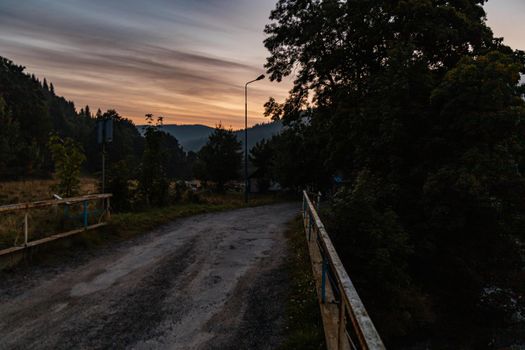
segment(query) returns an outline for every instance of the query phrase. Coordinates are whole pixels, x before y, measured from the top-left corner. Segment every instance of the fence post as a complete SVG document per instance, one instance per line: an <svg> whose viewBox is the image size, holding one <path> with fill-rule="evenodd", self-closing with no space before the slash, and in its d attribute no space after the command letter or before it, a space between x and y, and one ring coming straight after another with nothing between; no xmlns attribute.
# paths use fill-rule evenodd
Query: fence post
<svg viewBox="0 0 525 350"><path fill-rule="evenodd" d="M24 245L27 246L28 242L28 209L26 209L24 217Z"/></svg>
<svg viewBox="0 0 525 350"><path fill-rule="evenodd" d="M83 214L84 228L87 228L88 224L88 201L83 201Z"/></svg>
<svg viewBox="0 0 525 350"><path fill-rule="evenodd" d="M320 190L317 194L317 198L316 207L317 211L319 212L321 200L321 195L322 197Z"/></svg>
<svg viewBox="0 0 525 350"><path fill-rule="evenodd" d="M322 261L322 272L321 291L321 298L323 305L326 301L326 277L328 265L326 257L323 254Z"/></svg>
<svg viewBox="0 0 525 350"><path fill-rule="evenodd" d="M106 198L107 202L106 204L107 206L106 211L107 215L107 219L109 219L111 217L110 208L110 197L108 197Z"/></svg>
<svg viewBox="0 0 525 350"><path fill-rule="evenodd" d="M345 304L343 300L339 303L339 320L338 341L338 348L339 350L343 349L343 341L345 334L346 330L345 309Z"/></svg>
<svg viewBox="0 0 525 350"><path fill-rule="evenodd" d="M309 216L308 233L308 241L311 241L311 237L313 222L312 215L310 212Z"/></svg>

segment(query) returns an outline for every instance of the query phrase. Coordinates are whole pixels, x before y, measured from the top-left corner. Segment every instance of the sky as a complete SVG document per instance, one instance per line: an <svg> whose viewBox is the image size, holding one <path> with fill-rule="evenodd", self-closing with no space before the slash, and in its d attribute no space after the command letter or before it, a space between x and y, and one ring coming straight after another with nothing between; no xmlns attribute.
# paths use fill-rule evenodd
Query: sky
<svg viewBox="0 0 525 350"><path fill-rule="evenodd" d="M263 29L277 0L0 0L0 55L11 59L17 64L27 67L26 71L53 82L57 94L75 102L77 109L89 104L91 111L112 109L139 124L143 122L145 113L164 116L165 123L215 125L220 122L227 127L242 128L244 121L244 83L264 73L264 64L268 54L263 44L264 37ZM505 43L516 49L525 49L525 0L490 0L485 6L488 16L488 22L497 37L505 37ZM281 83L266 80L253 83L249 89L249 125L267 121L263 114L263 105L271 95L282 102L292 84L290 77Z"/></svg>

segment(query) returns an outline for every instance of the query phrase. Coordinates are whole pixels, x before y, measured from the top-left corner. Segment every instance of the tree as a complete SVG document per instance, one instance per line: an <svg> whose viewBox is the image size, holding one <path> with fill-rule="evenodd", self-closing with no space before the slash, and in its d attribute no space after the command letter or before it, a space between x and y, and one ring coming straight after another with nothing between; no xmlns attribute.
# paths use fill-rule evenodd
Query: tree
<svg viewBox="0 0 525 350"><path fill-rule="evenodd" d="M227 131L220 123L209 137L207 142L198 153L198 158L202 168L200 174L201 180L209 180L215 182L219 191L223 191L225 182L235 180L239 178L239 171L241 167L242 156L241 149L241 143L237 140L235 135L231 129Z"/></svg>
<svg viewBox="0 0 525 350"><path fill-rule="evenodd" d="M382 275L381 265L365 272L352 268L357 288L364 290L364 299L377 303L372 309L372 316L380 310L388 310L392 300L399 300L401 309L411 314L388 324L379 322L388 344L402 343L404 334L429 332L441 335L431 340L437 348L474 348L488 343L507 316L484 313L487 308L479 299L484 290L491 286L523 294L512 280L520 272L517 252L525 230L523 197L523 90L519 85L519 73L525 73L524 55L503 45L501 39L495 39L486 24L482 0L447 1L435 0L382 1L378 0L346 1L280 0L271 15L272 23L266 26L266 46L271 54L266 65L270 78L278 81L294 72L296 79L288 99L281 105L270 99L266 109L289 126L302 125L290 147L279 147L275 157L303 160L298 142L312 144L301 151L303 157L314 157L310 162L330 174L340 173L355 190L365 174L381 187L380 200L369 201L368 215L377 219L378 225L387 222L378 233L369 227L363 231L363 222L357 218L342 229L337 224L345 217L331 217L343 258L350 257L353 265L371 266L364 256L359 259L359 250L367 251L369 239L378 239L377 246L390 246L393 233L387 230L390 225L408 236L407 245L415 248L402 254L386 254L385 258L400 268L418 288L386 288L381 280L374 281L375 287L386 292L378 300L367 286L371 274ZM377 186L363 186L358 197L346 195L342 201L355 210L359 209L360 198L377 198ZM417 299L428 298L431 303L422 303L419 310L408 308L413 291ZM302 186L305 180L284 168L287 177ZM415 322L424 313L427 304L432 306L427 322ZM305 120L304 110L310 107L312 111ZM329 187L315 179L319 187Z"/></svg>
<svg viewBox="0 0 525 350"><path fill-rule="evenodd" d="M250 151L250 161L255 167L257 176L258 186L261 192L267 191L271 183L272 177L272 160L274 156L274 152L271 141L266 139L264 139L255 144L255 145Z"/></svg>
<svg viewBox="0 0 525 350"><path fill-rule="evenodd" d="M167 203L168 198L169 180L166 171L166 158L161 146L161 139L163 133L159 130L162 125L162 117L158 117L155 123L153 114L146 114L147 125L144 132L145 144L144 152L142 158L139 187L147 205L163 205Z"/></svg>
<svg viewBox="0 0 525 350"><path fill-rule="evenodd" d="M2 126L0 129L0 178L13 177L16 173L16 167L14 163L16 162L17 149L20 141L19 137L20 133L18 123L12 118L2 97L0 95L0 125Z"/></svg>
<svg viewBox="0 0 525 350"><path fill-rule="evenodd" d="M271 141L274 152L271 167L271 171L277 182L282 186L299 192L308 187L320 189L325 189L329 182L330 174L323 165L322 146L323 142L321 137L314 130L304 123L296 123L295 125L284 130L280 134L273 137Z"/></svg>
<svg viewBox="0 0 525 350"><path fill-rule="evenodd" d="M80 146L71 138L62 139L58 135L54 134L50 138L48 144L55 166L55 173L60 182L57 187L57 191L64 197L70 197L78 193L80 186L80 177L81 165L85 160L85 156Z"/></svg>
<svg viewBox="0 0 525 350"><path fill-rule="evenodd" d="M86 105L84 109L84 113L87 118L92 118L92 115L90 109L88 105Z"/></svg>

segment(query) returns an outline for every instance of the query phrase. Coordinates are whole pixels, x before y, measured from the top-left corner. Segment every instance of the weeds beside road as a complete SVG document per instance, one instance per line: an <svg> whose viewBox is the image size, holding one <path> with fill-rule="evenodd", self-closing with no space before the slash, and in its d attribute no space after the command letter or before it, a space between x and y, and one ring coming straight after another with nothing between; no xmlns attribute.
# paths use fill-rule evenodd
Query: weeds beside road
<svg viewBox="0 0 525 350"><path fill-rule="evenodd" d="M285 340L279 350L293 350L297 349L308 350L322 350L326 348L325 343L322 321L316 292L316 288L311 266L309 254L303 226L300 217L289 223L286 235L288 246L288 257L286 261L286 267L289 280L289 293L286 305L286 311L287 319L285 331Z"/></svg>

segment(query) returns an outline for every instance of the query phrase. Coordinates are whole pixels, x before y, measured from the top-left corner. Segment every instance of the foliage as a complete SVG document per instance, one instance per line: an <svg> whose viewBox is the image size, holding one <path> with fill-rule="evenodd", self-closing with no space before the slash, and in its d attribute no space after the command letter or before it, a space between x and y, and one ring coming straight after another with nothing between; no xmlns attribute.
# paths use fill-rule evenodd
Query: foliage
<svg viewBox="0 0 525 350"><path fill-rule="evenodd" d="M0 125L2 126L0 129L0 176L5 175L15 175L11 172L15 171L17 159L16 158L20 135L19 124L12 118L3 98L0 95Z"/></svg>
<svg viewBox="0 0 525 350"><path fill-rule="evenodd" d="M77 194L80 187L80 181L81 165L85 160L85 156L80 146L71 138L62 139L58 135L54 134L49 139L48 145L51 152L55 167L55 173L60 182L57 186L57 190L62 197L71 197L76 194Z"/></svg>
<svg viewBox="0 0 525 350"><path fill-rule="evenodd" d="M77 112L73 103L55 94L53 84L45 83L24 72L25 68L16 64L0 56L0 121L3 128L0 132L0 154L2 159L0 163L0 179L14 179L22 177L47 177L52 169L52 162L47 147L48 136L52 131L64 138L69 137L80 143L85 151L86 159L83 170L93 174L101 169L101 145L97 144L96 123L97 118L114 118L114 138L112 143L107 145L108 164L125 160L133 170L139 166L144 147L144 140L130 120L123 118L113 109L93 115L88 105Z"/></svg>
<svg viewBox="0 0 525 350"><path fill-rule="evenodd" d="M289 224L286 234L289 252L286 261L286 268L290 281L290 293L287 299L286 311L285 340L278 350L293 350L297 349L308 350L316 350L326 349L322 320L319 308L316 287L312 272L310 258L307 244L304 238L304 230L301 219L297 218Z"/></svg>
<svg viewBox="0 0 525 350"><path fill-rule="evenodd" d="M135 169L139 166L144 149L144 139L140 134L132 121L119 115L117 111L111 109L93 118L93 125L90 129L87 137L88 141L86 144L86 152L88 156L87 169L92 172L97 172L101 171L101 167L102 145L98 144L95 124L97 120L113 119L113 138L112 142L106 144L106 163L110 169L111 165L123 161L125 161L130 169ZM90 115L89 106L86 106L87 113L85 110L84 115Z"/></svg>
<svg viewBox="0 0 525 350"><path fill-rule="evenodd" d="M409 256L413 251L408 234L403 228L395 211L385 205L389 189L380 180L365 169L357 177L353 186L349 188L344 187L334 196L332 205L326 215L329 232L334 233L332 238L338 250L344 253L341 257L345 266L351 267L352 276L359 276L358 287L368 311L375 315L374 321L377 327L382 330L381 335L387 339L393 335L403 335L420 328L432 319L425 297L413 286L412 280L407 270Z"/></svg>
<svg viewBox="0 0 525 350"><path fill-rule="evenodd" d="M323 142L314 129L308 127L304 124L297 124L288 128L278 135L273 137L271 141L271 146L274 150L274 155L271 165L272 176L285 188L290 188L298 192L307 187L317 188L325 186L329 181L329 176L328 169L323 165L324 159L321 153L322 149L319 144Z"/></svg>
<svg viewBox="0 0 525 350"><path fill-rule="evenodd" d="M108 172L106 190L107 192L112 194L111 203L111 211L129 211L132 207L133 195L130 189L130 184L133 172L126 161L122 160L116 163L111 165Z"/></svg>
<svg viewBox="0 0 525 350"><path fill-rule="evenodd" d="M257 180L259 189L262 192L266 192L271 184L272 176L271 172L272 164L272 160L274 156L274 151L272 147L272 143L268 140L263 139L263 140L255 144L255 146L251 149L250 154L250 161L256 169L255 176Z"/></svg>
<svg viewBox="0 0 525 350"><path fill-rule="evenodd" d="M208 141L198 153L198 160L194 169L196 177L204 181L212 181L216 183L218 190L223 190L224 184L228 181L238 179L242 161L241 144L237 139L232 130L226 130L220 123L209 137Z"/></svg>
<svg viewBox="0 0 525 350"><path fill-rule="evenodd" d="M144 133L145 141L145 146L141 166L141 172L139 186L140 191L144 198L146 205L162 205L166 204L168 200L169 180L166 171L167 166L165 152L161 147L163 132L158 129L162 124L162 117L158 117L156 123L154 124L152 113L146 115L147 126Z"/></svg>
<svg viewBox="0 0 525 350"><path fill-rule="evenodd" d="M265 45L271 53L266 66L272 80L280 80L293 72L297 77L288 99L281 106L271 99L266 107L268 114L280 119L292 129L276 140L274 161L278 176L286 186L299 188L310 184L328 191L332 189L327 177L337 174L350 186L336 195L330 220L340 251L352 274L390 346L407 346L421 341L438 348L475 348L488 343L509 318L485 313L480 298L486 288L495 286L502 289L512 288L523 296L524 290L512 280L522 274L518 252L525 230L523 197L525 193L523 123L525 114L522 88L519 84L520 73L525 73L524 54L503 45L501 39L495 39L486 24L482 0L449 1L433 0L386 1L382 0L345 1L319 1L279 0L271 16L272 23L267 25ZM401 278L397 284L387 277L391 274Z"/></svg>
<svg viewBox="0 0 525 350"><path fill-rule="evenodd" d="M55 95L54 91L48 84L44 84L35 77L24 72L24 67L16 65L6 58L0 57L0 98L5 102L5 110L8 114L11 142L17 146L8 151L12 157L9 162L9 166L0 171L0 178L15 178L23 176L47 176L52 168L51 160L47 148L48 137L51 132L55 132L64 137L70 137L79 142L86 148L88 141L87 137L94 124L91 119L83 115L79 115L76 111L73 103Z"/></svg>

